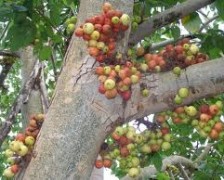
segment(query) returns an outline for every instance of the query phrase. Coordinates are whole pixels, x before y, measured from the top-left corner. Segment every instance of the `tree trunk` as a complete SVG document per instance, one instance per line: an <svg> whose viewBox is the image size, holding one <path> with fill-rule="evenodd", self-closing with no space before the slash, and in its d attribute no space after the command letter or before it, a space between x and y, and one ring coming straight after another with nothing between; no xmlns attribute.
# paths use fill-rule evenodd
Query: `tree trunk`
<svg viewBox="0 0 224 180"><path fill-rule="evenodd" d="M122 107L122 101L119 97L112 101L106 100L104 96L100 95L97 91L98 85L98 81L93 69L96 65L95 60L86 54L86 44L80 39L73 37L66 56L64 67L58 80L57 85L52 103L46 116L46 119L42 127L39 138L37 141L35 149L35 157L33 157L26 171L24 178L28 180L33 179L37 180L50 179L84 179L89 180L94 161L99 151L100 147L106 136L111 129L109 125L113 122L119 121L123 114ZM79 23L85 21L83 20L99 12L104 0L96 1L88 0L86 1L81 1L79 17ZM132 13L133 5L133 1L120 0L112 3L115 7L122 7L119 9L127 13Z"/></svg>

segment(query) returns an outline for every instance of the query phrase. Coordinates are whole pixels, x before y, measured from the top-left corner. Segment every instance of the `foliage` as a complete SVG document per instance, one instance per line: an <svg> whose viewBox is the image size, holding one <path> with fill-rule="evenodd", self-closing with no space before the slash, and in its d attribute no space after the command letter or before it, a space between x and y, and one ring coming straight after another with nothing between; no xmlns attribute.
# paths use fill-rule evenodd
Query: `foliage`
<svg viewBox="0 0 224 180"><path fill-rule="evenodd" d="M5 28L5 32L2 36L0 40L1 44L3 48L9 48L14 51L26 46L30 44L35 44L36 50L40 56L41 59L49 59L51 54L49 50L50 47L53 47L56 52L61 49L64 55L66 48L66 43L69 38L66 33L64 23L67 18L78 12L76 12L79 2L80 1L52 1L36 1L23 0L19 1L12 2L8 1L3 1L0 9L1 15L1 21L8 24ZM46 44L49 46L46 51Z"/></svg>

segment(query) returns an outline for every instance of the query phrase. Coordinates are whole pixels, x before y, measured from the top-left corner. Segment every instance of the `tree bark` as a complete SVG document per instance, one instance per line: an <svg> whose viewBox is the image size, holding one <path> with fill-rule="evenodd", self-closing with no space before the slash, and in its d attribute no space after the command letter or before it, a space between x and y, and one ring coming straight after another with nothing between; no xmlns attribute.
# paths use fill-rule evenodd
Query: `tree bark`
<svg viewBox="0 0 224 180"><path fill-rule="evenodd" d="M173 101L175 96L180 88L183 87L189 88L190 93L188 97L184 99L183 103L180 105L185 105L204 97L211 97L216 94L220 94L224 92L224 71L222 70L224 66L224 57L221 58L201 63L190 66L184 70L183 69L179 78L171 72L159 73L154 74L150 74L141 80L149 87L150 94L147 98L140 95L140 88L139 84L135 85L132 90L133 94L131 100L128 101L125 107L125 113L124 117L127 121L140 118L148 115L154 113L159 112L177 107Z"/></svg>
<svg viewBox="0 0 224 180"><path fill-rule="evenodd" d="M143 22L133 34L132 33L129 40L129 44L135 44L137 43L145 37L150 35L151 34L156 30L177 20L207 5L208 5L215 1L213 0L187 0L187 1L170 8L163 12L159 13L156 15L148 19L147 21Z"/></svg>
<svg viewBox="0 0 224 180"><path fill-rule="evenodd" d="M24 103L21 109L21 110L23 118L23 121L22 121L24 129L27 125L27 123L29 119L32 114L42 113L43 112L43 108L42 106L40 89L38 84L34 84L34 87L30 87L32 88L32 90L29 97L29 101L25 104ZM22 87L23 87L29 77L29 76L33 69L35 64L38 60L37 56L35 55L34 54L33 50L33 46L29 46L20 51L20 56L22 64L21 68L22 82Z"/></svg>

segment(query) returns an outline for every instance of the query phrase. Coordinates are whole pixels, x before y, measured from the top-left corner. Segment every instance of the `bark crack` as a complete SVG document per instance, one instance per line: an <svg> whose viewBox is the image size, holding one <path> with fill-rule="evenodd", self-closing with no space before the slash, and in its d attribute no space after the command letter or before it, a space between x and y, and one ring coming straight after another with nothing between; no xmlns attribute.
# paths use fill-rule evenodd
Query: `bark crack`
<svg viewBox="0 0 224 180"><path fill-rule="evenodd" d="M91 72L92 72L92 70L96 63L95 59L91 58L93 57L87 56L83 61L78 69L78 70L74 76L73 74L74 82L74 86L76 85L81 78L82 76Z"/></svg>

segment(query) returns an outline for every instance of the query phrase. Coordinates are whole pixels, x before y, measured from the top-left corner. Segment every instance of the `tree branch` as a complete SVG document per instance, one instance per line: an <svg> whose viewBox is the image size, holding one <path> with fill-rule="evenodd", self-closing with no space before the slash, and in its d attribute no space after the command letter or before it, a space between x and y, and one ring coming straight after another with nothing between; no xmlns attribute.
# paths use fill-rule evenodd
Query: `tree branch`
<svg viewBox="0 0 224 180"><path fill-rule="evenodd" d="M13 52L6 50L0 50L0 56L6 56L10 57L19 58L20 57L18 53L17 52Z"/></svg>
<svg viewBox="0 0 224 180"><path fill-rule="evenodd" d="M190 179L186 171L186 169L193 171L197 169L198 168L198 164L201 160L205 158L213 144L208 144L198 158L194 161L191 160L181 156L175 155L167 157L162 161L162 166L161 171L166 171L168 166L172 165L178 167L182 175L185 180L190 180ZM141 169L141 173L137 178L136 180L140 180L144 178L145 177L153 177L157 174L157 170L154 165L151 165L147 167ZM130 180L133 179L128 176L126 176L121 180Z"/></svg>
<svg viewBox="0 0 224 180"><path fill-rule="evenodd" d="M10 25L10 22L8 22L5 27L1 35L0 34L0 39L1 41L4 37Z"/></svg>
<svg viewBox="0 0 224 180"><path fill-rule="evenodd" d="M164 159L163 158L161 171L163 171L167 170L167 167L171 165L178 167L182 175L185 180L190 180L190 179L187 174L186 169L189 169L190 171L194 170L193 171L198 168L198 164L201 160L205 158L213 144L208 144L198 158L194 161L191 160L181 156L176 155L170 156ZM147 167L141 169L141 173L136 180L140 180L144 178L142 177L150 177L148 176L153 177L157 174L157 169L153 166L155 165L151 165ZM128 175L121 179L124 180L131 180L131 179ZM184 168L185 166L185 169Z"/></svg>
<svg viewBox="0 0 224 180"><path fill-rule="evenodd" d="M204 24L200 27L199 32L202 32L204 28L205 28L213 21L219 17L218 15L217 15L213 17L204 23L202 23Z"/></svg>
<svg viewBox="0 0 224 180"><path fill-rule="evenodd" d="M152 44L150 48L148 49L151 51L157 50L158 49L164 47L169 44L173 44L185 38L193 39L196 38L194 35L184 35L182 36L178 37L180 38L175 39L171 38L173 39L170 39L157 43Z"/></svg>
<svg viewBox="0 0 224 180"><path fill-rule="evenodd" d="M0 146L10 131L11 129L11 127L15 121L15 119L17 115L21 109L21 106L28 101L30 93L37 79L41 74L41 71L42 67L41 63L37 61L31 74L29 78L20 92L12 106L8 116L5 122L3 122L1 127L0 128Z"/></svg>
<svg viewBox="0 0 224 180"><path fill-rule="evenodd" d="M4 82L8 74L16 59L15 57L16 55L14 53L6 51L0 51L0 56L2 52L2 54L4 54L2 59L0 59L0 65L2 66L2 70L0 76L0 88L4 88L6 89L5 85L4 87Z"/></svg>
<svg viewBox="0 0 224 180"><path fill-rule="evenodd" d="M156 30L164 26L169 24L174 21L184 17L185 16L215 1L213 0L189 0L185 2L184 2L162 12L150 18L139 26L137 30L132 34L131 35L129 40L129 44L135 44L139 42L140 40L144 39L145 36L148 36Z"/></svg>
<svg viewBox="0 0 224 180"><path fill-rule="evenodd" d="M39 90L40 88L41 98L43 108L43 112L45 115L48 109L50 104L47 91L46 85L44 81L44 73L42 70L42 74L41 78L42 77L39 84L40 87Z"/></svg>
<svg viewBox="0 0 224 180"><path fill-rule="evenodd" d="M197 165L206 157L210 150L213 145L214 144L207 144L207 146L205 147L203 152L196 158L194 162L195 164L196 165Z"/></svg>
<svg viewBox="0 0 224 180"><path fill-rule="evenodd" d="M167 167L167 166L172 165L176 166L180 163L184 166L189 169L194 169L197 167L194 164L194 162L186 158L181 156L173 155L174 156L170 156L164 159L163 158L161 171L165 171ZM141 173L136 180L144 179L142 178L144 177L149 177L149 174L151 178L152 177L157 174L157 169L152 165L149 166L141 169ZM128 176L126 176L121 180L130 180L133 179Z"/></svg>
<svg viewBox="0 0 224 180"><path fill-rule="evenodd" d="M56 68L55 61L56 57L55 59L55 53L54 55L55 51L53 51L50 58L51 60L53 69L55 81L57 81L57 76L58 76Z"/></svg>
<svg viewBox="0 0 224 180"><path fill-rule="evenodd" d="M174 105L173 100L177 92L181 87L185 87L189 88L190 93L188 97L184 101L181 105L185 105L197 100L203 97L207 97L216 95L224 92L224 72L222 68L224 67L224 58L218 58L220 59L213 60L190 66L182 71L181 75L177 78L172 72L158 73L154 73L142 78L142 82L148 87L150 94L147 98L140 95L141 92L139 84L133 86L131 99L127 103L125 109L124 117L126 121L140 118L148 115L154 113L160 112L169 109L175 108L178 105ZM206 83L206 89L204 87Z"/></svg>
<svg viewBox="0 0 224 180"><path fill-rule="evenodd" d="M171 170L169 170L168 173L170 177L171 180L175 180L175 178Z"/></svg>
<svg viewBox="0 0 224 180"><path fill-rule="evenodd" d="M5 88L4 83L5 80L13 64L6 64L5 66L4 64L2 71L0 75L0 88Z"/></svg>
<svg viewBox="0 0 224 180"><path fill-rule="evenodd" d="M185 179L183 180L190 180L190 178L189 178L187 173L180 162L179 164L178 162L177 166L179 169L181 173L183 178Z"/></svg>

